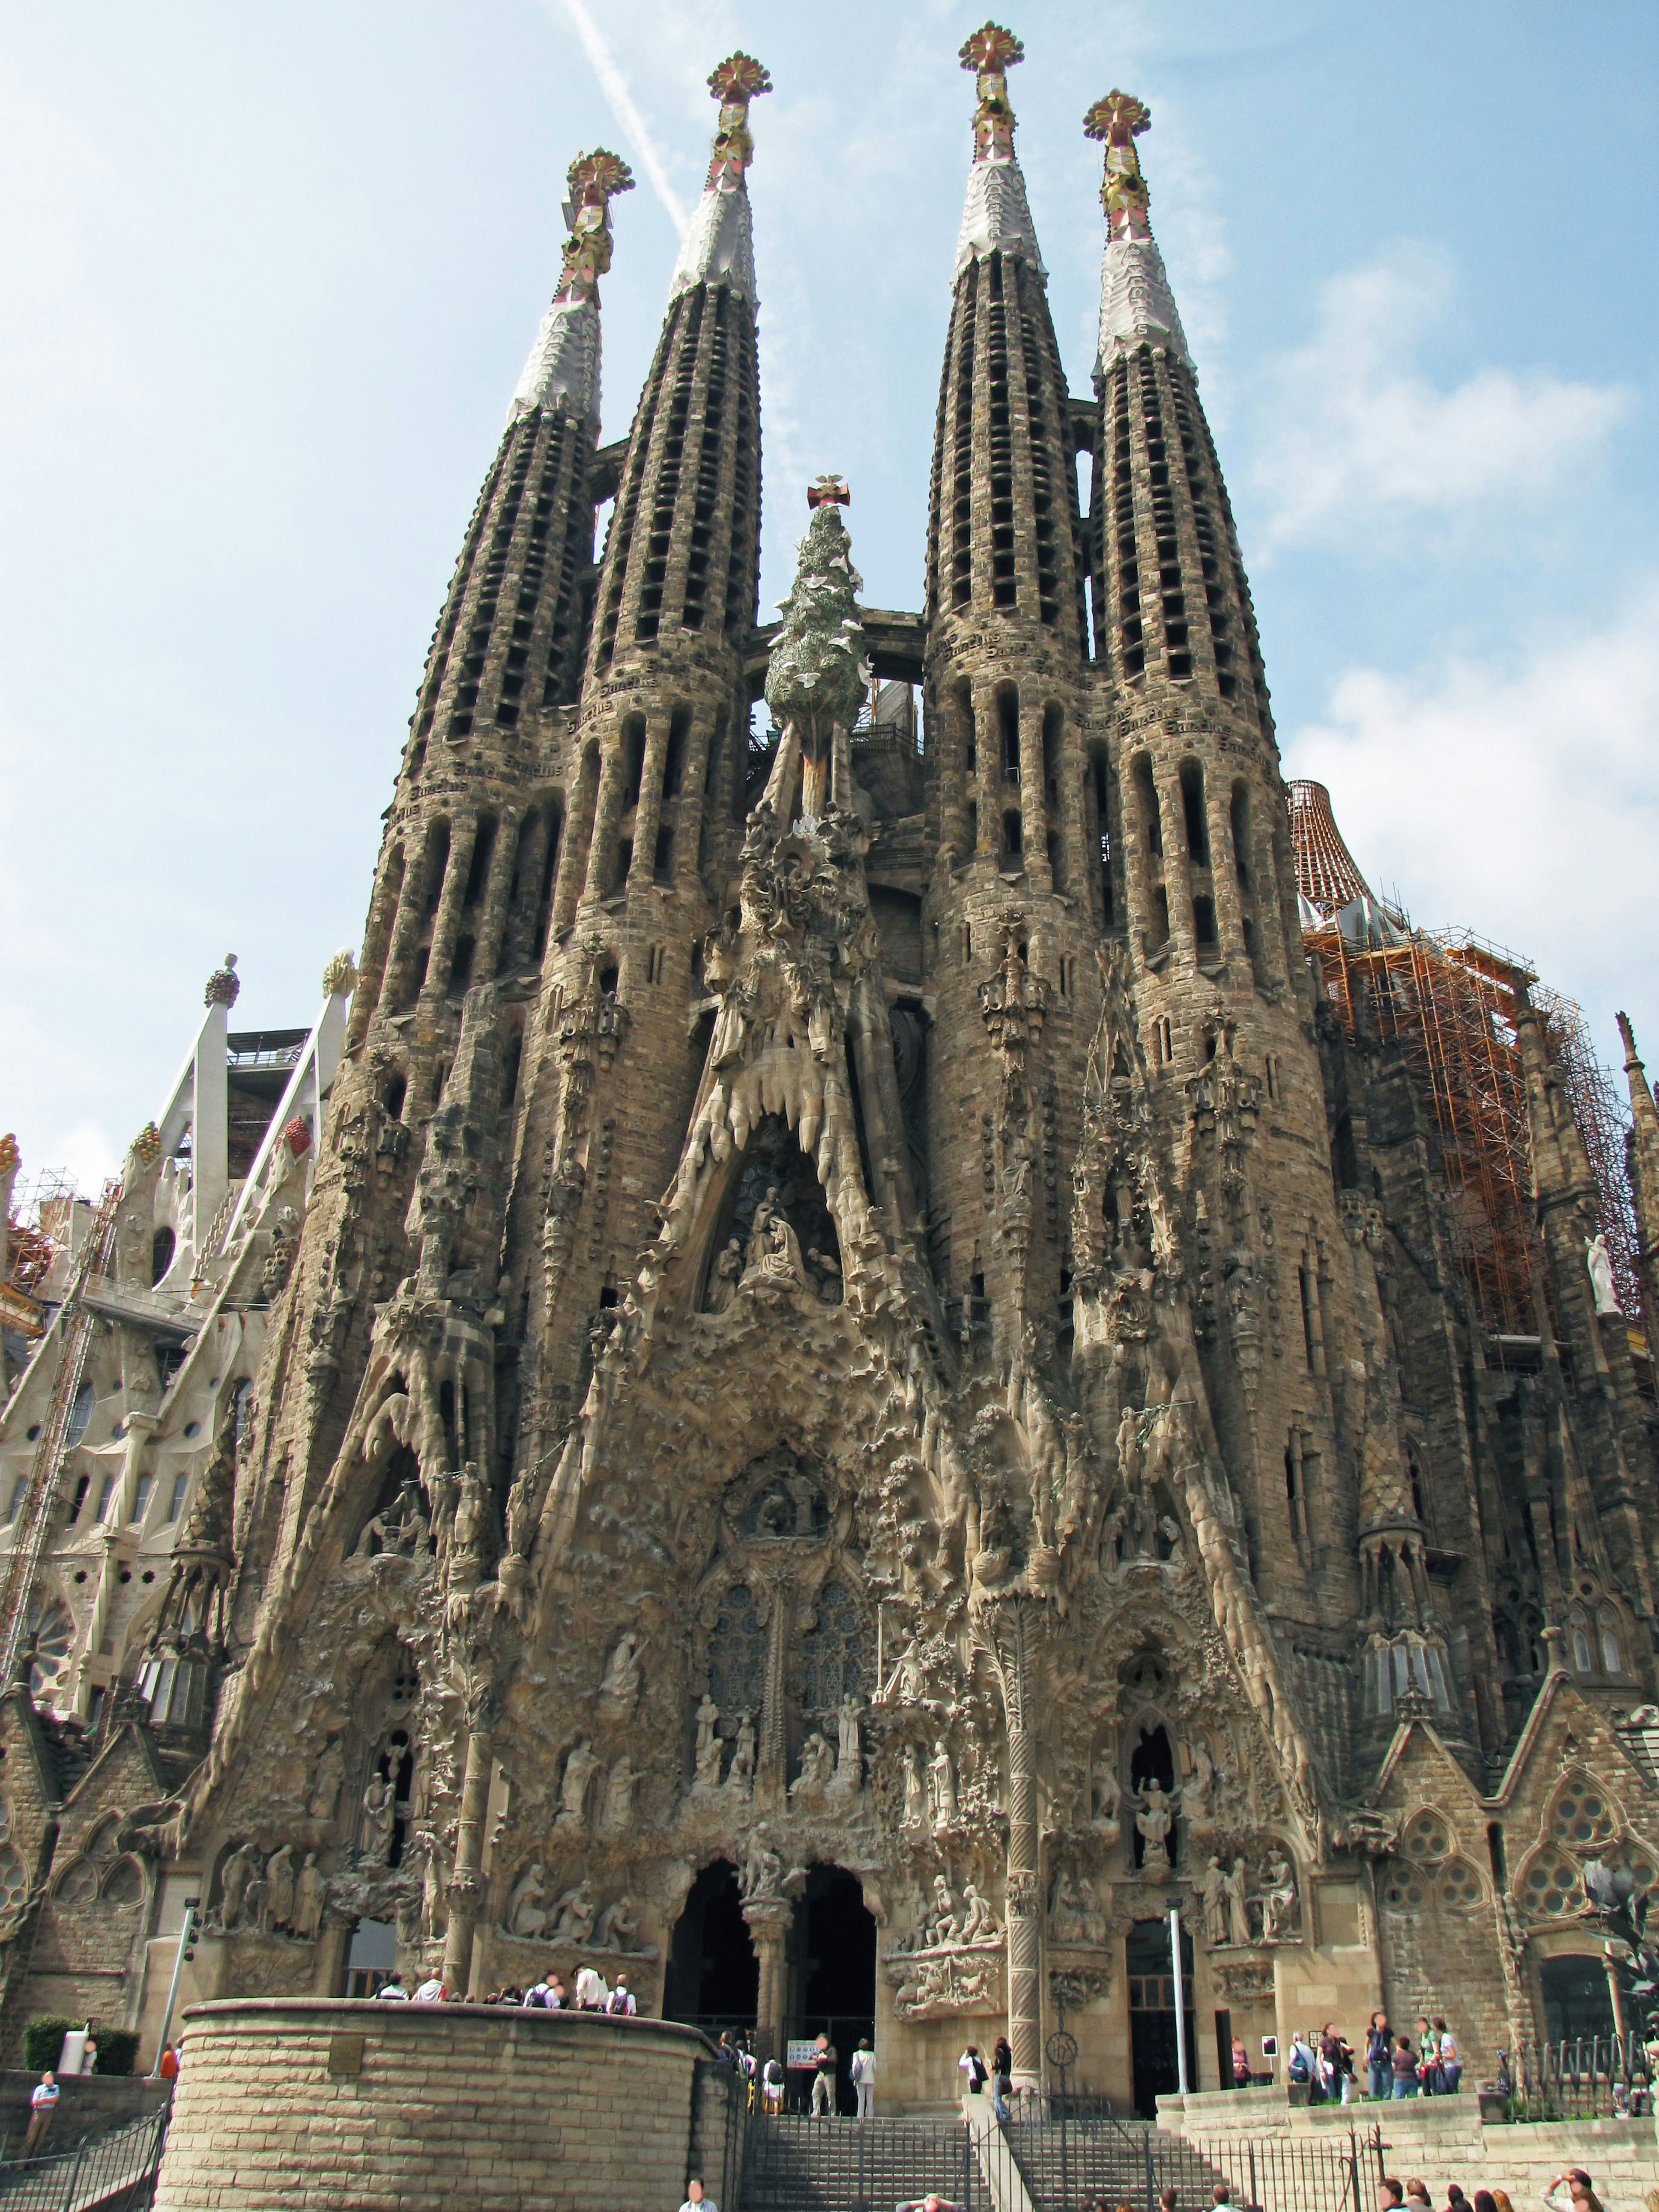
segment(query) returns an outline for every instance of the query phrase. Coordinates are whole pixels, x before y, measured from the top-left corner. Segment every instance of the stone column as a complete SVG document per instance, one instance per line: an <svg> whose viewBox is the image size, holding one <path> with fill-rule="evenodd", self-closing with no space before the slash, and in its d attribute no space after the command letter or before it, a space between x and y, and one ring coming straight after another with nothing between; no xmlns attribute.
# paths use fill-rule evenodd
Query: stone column
<svg viewBox="0 0 1659 2212"><path fill-rule="evenodd" d="M423 996L443 998L447 994L477 834L476 821L458 823L453 826L448 869L434 923Z"/></svg>
<svg viewBox="0 0 1659 2212"><path fill-rule="evenodd" d="M633 863L629 872L633 880L647 884L653 880L655 845L662 814L664 775L672 717L660 709L648 716L635 825Z"/></svg>
<svg viewBox="0 0 1659 2212"><path fill-rule="evenodd" d="M442 1969L445 1986L457 2000L465 1996L471 1972L474 1935L482 1891L481 1866L492 1765L490 1731L480 1727L470 1735L462 1789L453 1871L447 1887L447 1924Z"/></svg>
<svg viewBox="0 0 1659 2212"><path fill-rule="evenodd" d="M1000 852L1004 787L1002 775L1000 719L994 686L977 682L971 688L975 738L978 810L977 851L981 854Z"/></svg>
<svg viewBox="0 0 1659 2212"><path fill-rule="evenodd" d="M607 896L607 878L622 814L627 769L627 750L619 726L609 732L608 747L602 760L593 828L588 852L586 878L582 894L583 902L594 902Z"/></svg>
<svg viewBox="0 0 1659 2212"><path fill-rule="evenodd" d="M1022 684L1018 718L1022 847L1026 872L1034 887L1048 888L1054 880L1047 854L1048 810L1042 737L1044 710L1034 675Z"/></svg>
<svg viewBox="0 0 1659 2212"><path fill-rule="evenodd" d="M1218 936L1223 959L1243 970L1250 965L1245 956L1242 901L1231 840L1231 789L1216 776L1206 777L1206 826L1211 859L1212 889L1216 908Z"/></svg>
<svg viewBox="0 0 1659 2212"><path fill-rule="evenodd" d="M1040 1838L1037 1814L1035 1739L1027 1723L1027 1607L1018 1601L993 1602L986 1625L1003 1692L1009 1760L1008 1835L1006 1881L1008 2032L1015 2085L1036 2088L1041 2086L1042 2027Z"/></svg>
<svg viewBox="0 0 1659 2212"><path fill-rule="evenodd" d="M548 938L550 948L570 929L592 860L592 835L601 774L595 757L590 763L591 746L584 750L582 765L564 827L562 847L558 860Z"/></svg>
<svg viewBox="0 0 1659 2212"><path fill-rule="evenodd" d="M434 832L428 827L419 852L406 853L404 869L381 987L381 995L389 1013L400 1011L416 943L424 920L426 898L433 868Z"/></svg>
<svg viewBox="0 0 1659 2212"><path fill-rule="evenodd" d="M473 974L475 981L492 981L498 971L508 915L508 903L516 863L520 817L518 808L507 807L501 811L479 924Z"/></svg>
<svg viewBox="0 0 1659 2212"><path fill-rule="evenodd" d="M313 1994L320 1998L333 1998L342 1994L352 1923L331 1907L325 1913L317 1942L313 1970Z"/></svg>
<svg viewBox="0 0 1659 2212"><path fill-rule="evenodd" d="M793 1907L781 1898L761 1899L742 1908L760 1968L755 2044L757 2060L763 2064L769 2057L782 2055L787 1982L787 1941L793 1919Z"/></svg>

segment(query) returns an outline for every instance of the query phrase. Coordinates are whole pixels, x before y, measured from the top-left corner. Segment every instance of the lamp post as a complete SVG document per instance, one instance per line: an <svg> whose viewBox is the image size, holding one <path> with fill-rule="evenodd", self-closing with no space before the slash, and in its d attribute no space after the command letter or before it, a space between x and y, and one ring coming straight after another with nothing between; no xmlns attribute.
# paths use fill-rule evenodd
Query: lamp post
<svg viewBox="0 0 1659 2212"><path fill-rule="evenodd" d="M196 1914L201 1901L198 1896L185 1898L178 1946L163 2016L158 2036L155 2057L149 2075L152 2080L159 2078L161 2056L166 2048L183 1967L185 1962L194 1955L191 1948Z"/></svg>
<svg viewBox="0 0 1659 2212"><path fill-rule="evenodd" d="M1168 1897L1176 2022L1179 2094L1184 2098L1188 2090L1184 2027L1184 1996L1181 1941L1180 1900L1177 1895Z"/></svg>

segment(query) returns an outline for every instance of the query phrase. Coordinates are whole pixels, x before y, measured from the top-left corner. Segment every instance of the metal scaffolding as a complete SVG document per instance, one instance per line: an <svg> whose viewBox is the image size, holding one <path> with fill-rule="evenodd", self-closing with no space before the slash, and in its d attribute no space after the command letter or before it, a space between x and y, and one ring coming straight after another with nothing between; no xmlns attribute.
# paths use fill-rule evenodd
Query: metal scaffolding
<svg viewBox="0 0 1659 2212"><path fill-rule="evenodd" d="M1634 1327L1641 1310L1634 1212L1625 1166L1624 1130L1628 1122L1608 1073L1596 1062L1583 1012L1574 1002L1540 986L1528 963L1468 932L1415 929L1401 908L1376 901L1335 826L1324 787L1300 781L1291 785L1291 828L1302 902L1304 943L1328 1006L1350 1038L1362 1027L1401 1047L1425 1107L1449 1194L1452 1249L1482 1324L1492 1335L1531 1337L1536 1330L1534 1285L1537 1247L1525 1082L1516 1040L1516 994L1522 988L1543 1019L1551 1057L1560 1066L1599 1194L1599 1213L1626 1314Z"/></svg>

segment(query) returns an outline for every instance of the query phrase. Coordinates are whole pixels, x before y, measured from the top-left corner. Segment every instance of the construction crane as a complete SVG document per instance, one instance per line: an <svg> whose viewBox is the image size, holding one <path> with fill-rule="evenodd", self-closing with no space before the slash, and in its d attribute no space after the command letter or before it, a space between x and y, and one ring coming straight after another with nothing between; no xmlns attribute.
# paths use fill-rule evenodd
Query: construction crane
<svg viewBox="0 0 1659 2212"><path fill-rule="evenodd" d="M88 1275L106 1273L114 1243L120 1184L107 1182L92 1225L74 1262L59 1321L64 1346L48 1410L41 1430L21 1514L19 1534L0 1589L0 1686L12 1683L24 1646L29 1607L48 1534L75 1405L82 1383L96 1318L83 1299Z"/></svg>

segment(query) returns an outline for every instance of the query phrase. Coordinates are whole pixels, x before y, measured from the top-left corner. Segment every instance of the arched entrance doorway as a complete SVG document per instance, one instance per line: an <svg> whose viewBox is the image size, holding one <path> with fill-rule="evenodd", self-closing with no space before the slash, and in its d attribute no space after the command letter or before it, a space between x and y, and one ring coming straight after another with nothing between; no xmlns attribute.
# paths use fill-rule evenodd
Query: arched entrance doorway
<svg viewBox="0 0 1659 2212"><path fill-rule="evenodd" d="M716 2036L724 2028L753 2031L757 2021L759 1966L742 1912L737 1868L724 1858L702 1869L694 1882L674 1932L665 1984L664 2018L700 2027Z"/></svg>
<svg viewBox="0 0 1659 2212"><path fill-rule="evenodd" d="M1138 1923L1130 1929L1126 1943L1126 1977L1128 1984L1133 2104L1138 2115L1151 2121L1157 2118L1156 2097L1179 2090L1179 2068L1175 2015L1175 1987L1169 1922L1156 1920ZM1194 1952L1191 1937L1183 1930L1181 1936L1183 2016L1188 2083L1195 2088L1199 2081L1193 1996Z"/></svg>
<svg viewBox="0 0 1659 2212"><path fill-rule="evenodd" d="M787 2039L805 2040L827 2033L837 2053L836 2087L837 2110L851 2115L857 2108L849 2074L851 2057L861 2037L874 2042L877 1949L875 1921L864 1904L860 1882L854 1875L831 1865L811 1869L804 1895L797 1906L793 1930L792 1986L795 2005L787 2026ZM811 2075L794 2071L788 2076L788 2102L804 2109L811 2095Z"/></svg>

